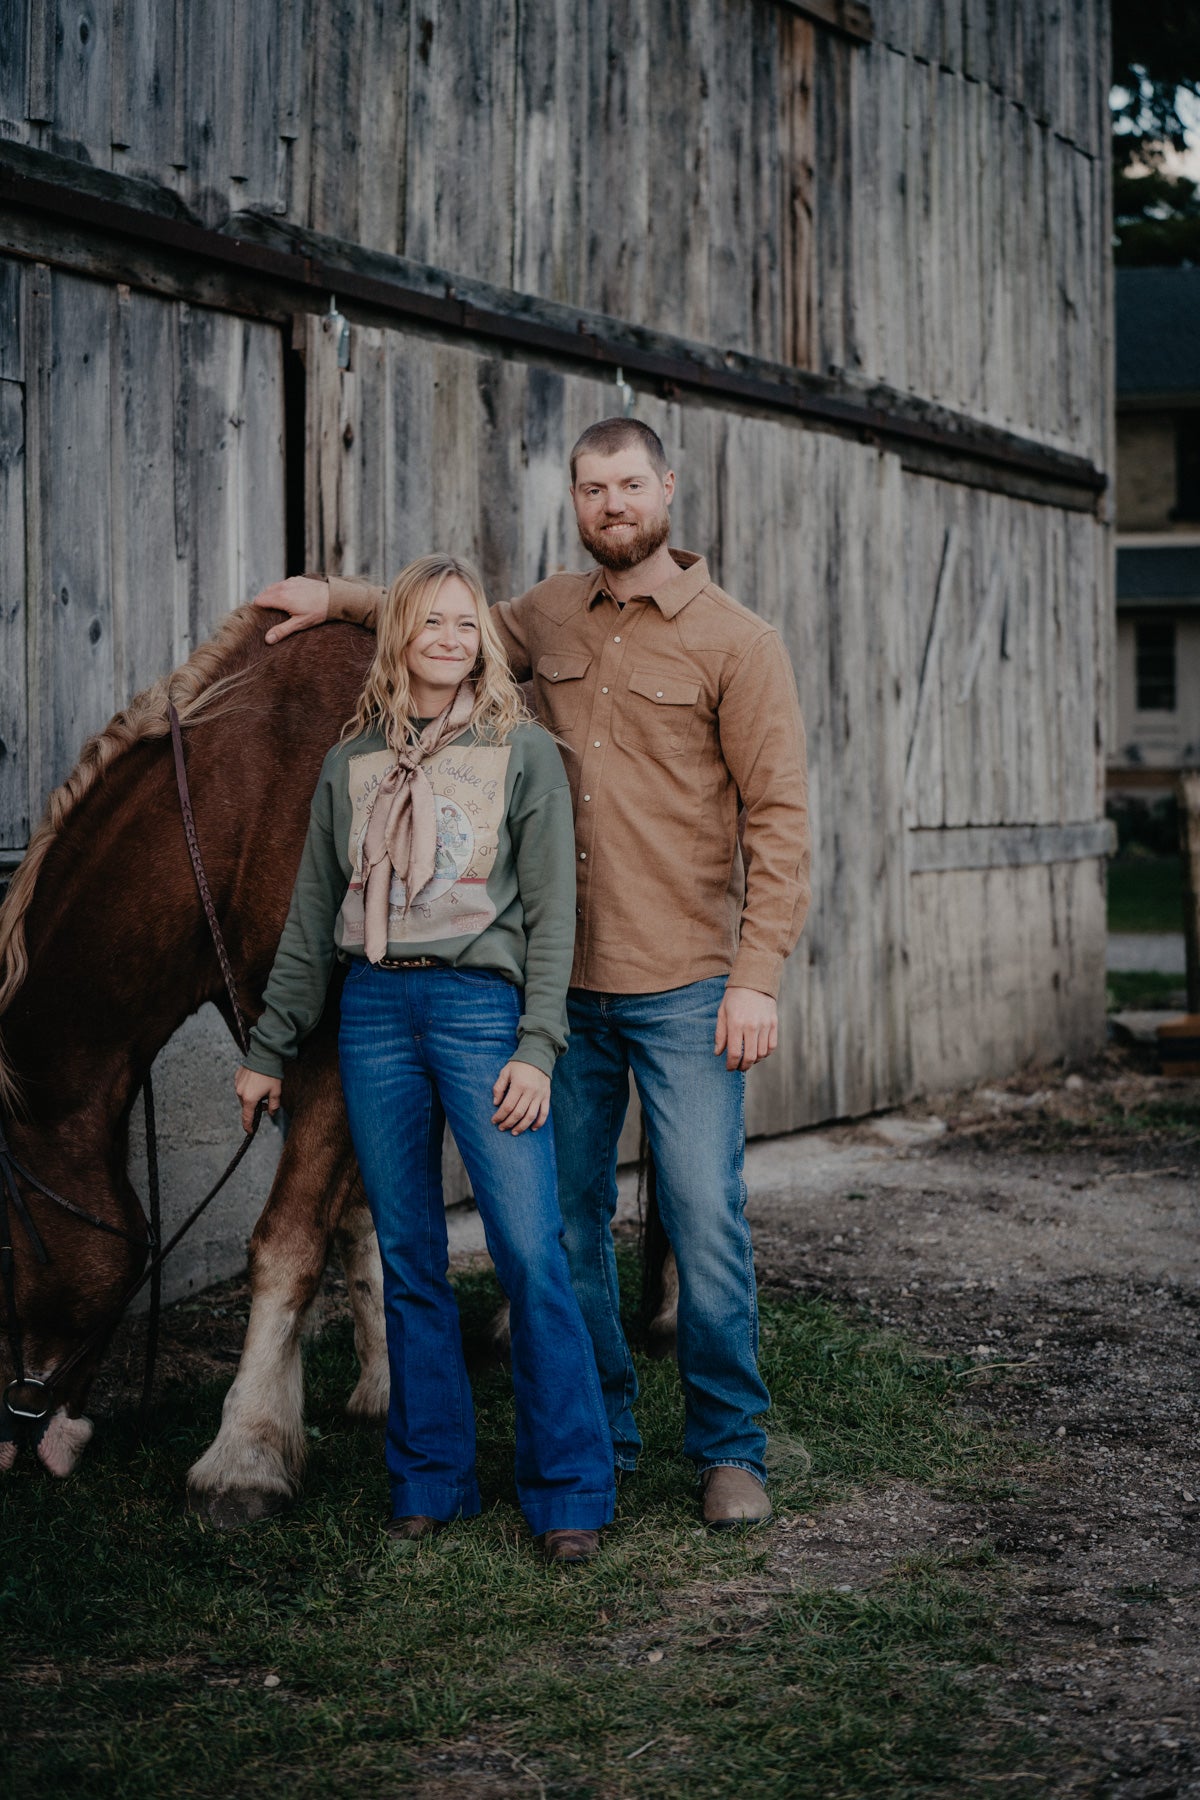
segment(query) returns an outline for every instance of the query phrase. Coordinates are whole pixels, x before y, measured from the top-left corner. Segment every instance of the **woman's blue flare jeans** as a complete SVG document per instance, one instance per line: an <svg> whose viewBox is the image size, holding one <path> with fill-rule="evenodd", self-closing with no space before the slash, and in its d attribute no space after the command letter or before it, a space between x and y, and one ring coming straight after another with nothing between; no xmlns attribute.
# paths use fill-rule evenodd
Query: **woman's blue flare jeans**
<svg viewBox="0 0 1200 1800"><path fill-rule="evenodd" d="M391 1386L386 1445L394 1517L424 1515L442 1520L479 1512L474 1417L455 1298L448 1280L448 1248L441 1175L443 1131L447 1120L466 1167L498 1277L510 1303L512 1366L516 1411L516 1486L521 1507L534 1535L558 1528L598 1529L612 1520L615 1494L612 1449L592 1346L569 1277L557 1188L553 1134L549 1126L514 1137L491 1123L493 1083L516 1049L520 991L495 973L439 967L388 971L355 960L343 988L339 1044L341 1075L352 1137L380 1244Z"/></svg>

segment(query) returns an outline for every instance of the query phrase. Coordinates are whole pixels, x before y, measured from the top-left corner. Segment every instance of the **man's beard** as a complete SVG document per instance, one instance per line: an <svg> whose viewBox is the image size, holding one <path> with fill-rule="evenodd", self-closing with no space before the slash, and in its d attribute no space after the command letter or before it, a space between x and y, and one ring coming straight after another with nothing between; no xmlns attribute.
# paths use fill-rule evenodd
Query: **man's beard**
<svg viewBox="0 0 1200 1800"><path fill-rule="evenodd" d="M618 538L610 537L603 526L591 533L578 521L580 540L601 566L613 572L623 572L633 568L653 555L668 539L670 528L669 513L665 507L658 516L635 528L631 536L623 534Z"/></svg>

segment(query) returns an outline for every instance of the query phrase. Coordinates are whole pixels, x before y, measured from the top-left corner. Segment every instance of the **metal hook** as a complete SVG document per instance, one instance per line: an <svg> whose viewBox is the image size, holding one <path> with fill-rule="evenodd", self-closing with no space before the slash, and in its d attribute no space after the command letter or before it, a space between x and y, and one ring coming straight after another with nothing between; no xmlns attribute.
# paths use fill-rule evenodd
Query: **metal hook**
<svg viewBox="0 0 1200 1800"><path fill-rule="evenodd" d="M325 317L325 323L330 333L336 333L337 365L339 369L348 369L350 365L350 324L340 313L337 307L336 296L331 294L328 311Z"/></svg>
<svg viewBox="0 0 1200 1800"><path fill-rule="evenodd" d="M621 396L622 404L622 417L627 418L631 417L634 409L635 397L633 388L625 379L622 367L618 366L616 373L616 385Z"/></svg>

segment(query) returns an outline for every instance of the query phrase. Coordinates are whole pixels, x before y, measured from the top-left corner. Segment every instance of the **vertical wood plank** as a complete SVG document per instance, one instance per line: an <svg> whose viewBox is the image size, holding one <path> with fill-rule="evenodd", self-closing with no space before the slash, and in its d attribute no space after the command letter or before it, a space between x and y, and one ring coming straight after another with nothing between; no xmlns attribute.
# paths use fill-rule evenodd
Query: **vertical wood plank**
<svg viewBox="0 0 1200 1800"><path fill-rule="evenodd" d="M649 17L651 66L655 71L653 101L646 116L649 214L652 224L645 250L645 290L649 321L684 334L743 348L749 344L748 318L757 275L739 231L741 207L752 208L754 191L749 169L751 124L748 38L754 15L742 8L743 38L732 58L723 57L719 78L713 59L713 35L729 52L727 0L662 0ZM721 133L722 118L734 127L732 140ZM732 274L726 258L739 265Z"/></svg>
<svg viewBox="0 0 1200 1800"><path fill-rule="evenodd" d="M594 0L587 12L589 31L586 104L588 128L584 144L583 210L586 234L587 304L596 310L634 319L646 311L646 252L651 226L649 174L645 158L629 157L628 146L646 141L651 95L647 10L634 0Z"/></svg>
<svg viewBox="0 0 1200 1800"><path fill-rule="evenodd" d="M588 87L588 11L584 8L555 6L551 22L521 8L517 20L515 104L513 286L565 303L582 304L587 284L585 223L582 214L584 139L587 127L586 113L577 98Z"/></svg>
<svg viewBox="0 0 1200 1800"><path fill-rule="evenodd" d="M29 32L36 15L34 6L10 0L0 8L0 123L4 128L2 135L20 141L28 140L28 118L30 99L30 59Z"/></svg>
<svg viewBox="0 0 1200 1800"><path fill-rule="evenodd" d="M512 280L512 223L514 188L513 127L515 96L515 10L503 0L438 0L433 56L436 77L434 125L437 168L433 262L507 287Z"/></svg>
<svg viewBox="0 0 1200 1800"><path fill-rule="evenodd" d="M721 47L719 79L714 75L706 110L709 138L709 218L707 232L709 271L709 331L714 342L723 347L748 348L750 315L754 299L753 44L746 11L734 0L716 0L713 11L714 32ZM665 245L659 245L660 261L650 269L650 289L662 275L668 259ZM670 164L659 171L659 183L666 184L671 178ZM657 215L657 192L651 196L652 217ZM687 98L681 98L680 109L686 114Z"/></svg>
<svg viewBox="0 0 1200 1800"><path fill-rule="evenodd" d="M29 0L27 36L25 42L27 65L24 114L32 124L53 125L55 116L56 39L58 22L57 0ZM14 49L18 41L14 32Z"/></svg>
<svg viewBox="0 0 1200 1800"><path fill-rule="evenodd" d="M359 187L358 242L367 247L397 254L404 244L405 224L406 153L410 8L396 8L391 0L368 0L363 9L363 63L366 76L362 86L357 173Z"/></svg>
<svg viewBox="0 0 1200 1800"><path fill-rule="evenodd" d="M236 84L234 68L236 0L183 0L182 37L180 20L177 14L176 64L182 63L182 87L176 98L183 111L178 119L181 141L178 154L185 170L188 200L207 225L219 225L228 213Z"/></svg>
<svg viewBox="0 0 1200 1800"><path fill-rule="evenodd" d="M309 151L308 221L315 230L356 240L358 236L359 133L367 74L362 54L363 9L353 0L327 0L315 8L312 19L312 49L309 67L313 98L313 121ZM383 72L377 69L368 72L376 82Z"/></svg>
<svg viewBox="0 0 1200 1800"><path fill-rule="evenodd" d="M815 353L814 232L815 99L813 65L814 29L811 22L789 15L780 15L781 49L781 126L783 173L782 269L783 337L782 359L802 368L812 368Z"/></svg>
<svg viewBox="0 0 1200 1800"><path fill-rule="evenodd" d="M44 615L46 692L54 698L41 719L42 771L50 786L62 781L73 766L82 740L111 716L114 700L110 555L109 398L112 295L103 285L56 273L51 284L51 325L53 346L46 436L49 454L43 468L47 505L45 588L34 600Z"/></svg>
<svg viewBox="0 0 1200 1800"><path fill-rule="evenodd" d="M59 0L55 45L54 100L55 140L62 149L77 144L89 160L102 167L111 164L110 0Z"/></svg>
<svg viewBox="0 0 1200 1800"><path fill-rule="evenodd" d="M114 632L114 684L119 705L181 660L176 623L186 606L187 564L176 545L174 461L177 334L174 329L174 308L170 303L118 290L113 347L110 448L113 497L112 581Z"/></svg>
<svg viewBox="0 0 1200 1800"><path fill-rule="evenodd" d="M27 744L28 724L26 694L25 443L24 384L0 375L0 849L23 848L30 828L30 794ZM12 360L12 345L6 345L5 363ZM4 319L0 318L0 345L4 344Z"/></svg>
<svg viewBox="0 0 1200 1800"><path fill-rule="evenodd" d="M111 75L111 131L114 171L169 182L174 146L175 110L172 98L175 82L176 46L175 40L176 8L156 0L117 0L113 13L113 49Z"/></svg>

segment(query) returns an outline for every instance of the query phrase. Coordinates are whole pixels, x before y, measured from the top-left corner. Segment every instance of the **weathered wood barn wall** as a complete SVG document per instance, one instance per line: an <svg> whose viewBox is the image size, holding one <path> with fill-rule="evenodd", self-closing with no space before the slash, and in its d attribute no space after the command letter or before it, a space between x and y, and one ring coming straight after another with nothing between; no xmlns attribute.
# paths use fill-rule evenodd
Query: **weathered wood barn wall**
<svg viewBox="0 0 1200 1800"><path fill-rule="evenodd" d="M1110 602L1107 9L1102 0L812 0L74 0L0 0L0 844L11 860L84 735L272 576L309 566L382 576L434 544L478 555L495 592L518 591L556 566L583 566L565 495L564 457L579 428L622 407L623 380L667 444L680 477L675 541L705 552L720 582L779 625L793 655L810 734L815 882L813 914L788 974L782 1053L752 1080L751 1130L781 1131L1095 1043L1103 1015L1102 773Z"/></svg>

